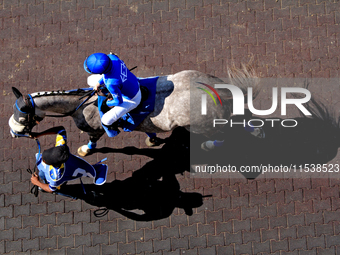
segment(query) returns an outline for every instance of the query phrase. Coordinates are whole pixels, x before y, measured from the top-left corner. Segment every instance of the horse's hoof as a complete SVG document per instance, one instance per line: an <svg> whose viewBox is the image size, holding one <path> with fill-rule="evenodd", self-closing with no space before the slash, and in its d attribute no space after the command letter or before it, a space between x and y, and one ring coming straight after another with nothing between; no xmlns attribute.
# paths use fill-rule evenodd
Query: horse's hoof
<svg viewBox="0 0 340 255"><path fill-rule="evenodd" d="M83 157L89 154L90 152L90 150L88 146L86 145L82 145L84 146L79 147L77 151L79 155Z"/></svg>
<svg viewBox="0 0 340 255"><path fill-rule="evenodd" d="M160 143L159 138L155 137L150 139L150 137L147 137L145 141L146 145L149 147L157 146L161 144Z"/></svg>

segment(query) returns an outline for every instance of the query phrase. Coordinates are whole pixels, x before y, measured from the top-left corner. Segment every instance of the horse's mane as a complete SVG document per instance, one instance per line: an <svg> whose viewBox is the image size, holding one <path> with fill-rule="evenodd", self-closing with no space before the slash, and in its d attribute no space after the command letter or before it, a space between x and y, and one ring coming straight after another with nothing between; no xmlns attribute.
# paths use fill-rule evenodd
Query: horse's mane
<svg viewBox="0 0 340 255"><path fill-rule="evenodd" d="M65 90L49 91L35 92L31 94L32 98L34 98L46 96L82 96L86 94L90 91L92 91L92 89L90 88L87 88L83 89Z"/></svg>

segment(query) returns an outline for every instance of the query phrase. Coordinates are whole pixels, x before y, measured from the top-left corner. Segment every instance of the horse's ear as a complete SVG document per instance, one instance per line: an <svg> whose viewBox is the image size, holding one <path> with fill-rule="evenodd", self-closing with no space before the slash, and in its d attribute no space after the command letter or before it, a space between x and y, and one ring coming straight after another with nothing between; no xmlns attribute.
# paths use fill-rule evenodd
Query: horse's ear
<svg viewBox="0 0 340 255"><path fill-rule="evenodd" d="M22 95L20 91L16 88L14 87L12 87L12 90L14 94L16 97L17 98L23 97L22 96Z"/></svg>

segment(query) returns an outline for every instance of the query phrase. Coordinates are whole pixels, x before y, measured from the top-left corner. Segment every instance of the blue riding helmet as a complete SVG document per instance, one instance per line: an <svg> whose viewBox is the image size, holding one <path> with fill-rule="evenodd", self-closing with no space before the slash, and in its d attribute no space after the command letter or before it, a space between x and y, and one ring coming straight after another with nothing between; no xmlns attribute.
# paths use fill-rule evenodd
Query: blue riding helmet
<svg viewBox="0 0 340 255"><path fill-rule="evenodd" d="M91 55L84 61L84 67L85 71L91 74L102 74L107 72L111 69L112 65L112 61L110 59L106 54L102 53L95 53Z"/></svg>

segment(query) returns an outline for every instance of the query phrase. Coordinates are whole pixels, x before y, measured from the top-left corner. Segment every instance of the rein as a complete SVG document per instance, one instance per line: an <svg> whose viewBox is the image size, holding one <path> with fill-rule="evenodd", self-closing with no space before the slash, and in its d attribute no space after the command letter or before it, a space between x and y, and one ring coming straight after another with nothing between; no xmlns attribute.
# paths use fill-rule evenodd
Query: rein
<svg viewBox="0 0 340 255"><path fill-rule="evenodd" d="M97 92L91 88L87 88L89 89L79 89L75 91L79 92L81 91L90 90L78 99L80 100L83 99L85 97L87 97L83 102L78 105L75 109L67 113L60 115L47 115L46 113L45 117L55 117L60 118L70 116L73 114L86 102ZM33 109L35 108L33 98L29 93L28 95L31 101ZM76 90L72 90L68 91L62 91L62 93L66 93L73 92ZM129 71L131 71L137 68L137 66L132 67L134 68L129 69ZM40 96L39 93L36 95ZM19 110L19 111L21 110L17 107ZM46 96L46 91L45 94ZM53 91L52 92L53 94Z"/></svg>
<svg viewBox="0 0 340 255"><path fill-rule="evenodd" d="M87 94L79 98L79 100L83 99L84 97L89 96L73 110L69 112L62 115L44 115L47 117L65 117L70 116L76 112L79 108L93 96L96 92L95 90L91 91L90 92L92 93L87 93Z"/></svg>
<svg viewBox="0 0 340 255"><path fill-rule="evenodd" d="M84 95L79 98L79 100L84 99L82 98L87 97L86 99L79 104L76 108L71 111L61 115L52 115L46 114L45 117L55 117L60 118L70 116L73 114L85 103L96 93L96 91L92 89L79 89L75 91L76 92L84 91L89 90L89 91L84 94ZM74 92L74 91L75 90L71 90L69 91L64 91L60 92L63 94L56 94L59 95L67 95L67 93ZM56 95L54 94L46 94L40 95L38 92L38 96L48 95ZM29 95L32 99L31 101L33 101L33 97L30 95Z"/></svg>

